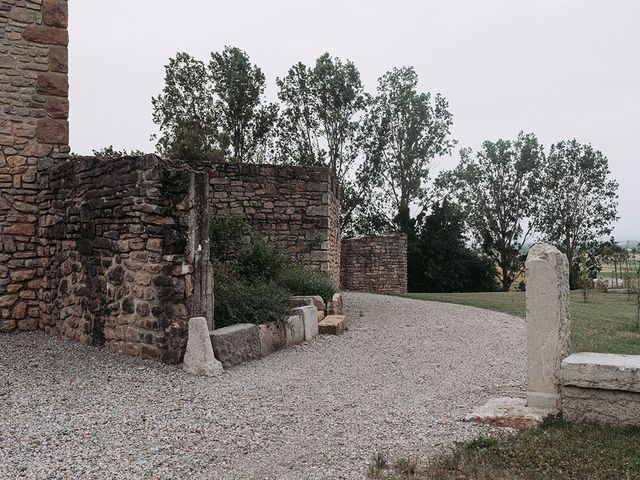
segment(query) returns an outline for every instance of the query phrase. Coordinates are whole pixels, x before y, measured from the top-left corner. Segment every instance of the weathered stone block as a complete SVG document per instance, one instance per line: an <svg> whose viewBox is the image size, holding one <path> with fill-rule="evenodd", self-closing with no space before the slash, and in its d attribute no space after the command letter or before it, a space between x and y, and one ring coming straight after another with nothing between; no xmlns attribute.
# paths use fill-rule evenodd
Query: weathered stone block
<svg viewBox="0 0 640 480"><path fill-rule="evenodd" d="M302 317L298 315L292 315L285 320L286 346L288 347L299 344L303 342L305 333L304 330L304 322Z"/></svg>
<svg viewBox="0 0 640 480"><path fill-rule="evenodd" d="M222 373L222 364L215 358L210 338L206 319L203 317L196 317L189 320L189 327L187 345L183 363L183 369L187 372L194 375L199 375L214 376Z"/></svg>
<svg viewBox="0 0 640 480"><path fill-rule="evenodd" d="M640 426L640 393L627 391L595 389L570 386L562 386L562 409L563 417L569 421L574 422L594 423L618 426Z"/></svg>
<svg viewBox="0 0 640 480"><path fill-rule="evenodd" d="M43 0L42 7L43 24L54 27L67 28L68 24L68 5L67 0Z"/></svg>
<svg viewBox="0 0 640 480"><path fill-rule="evenodd" d="M275 322L270 322L270 323L259 325L259 329L261 350L261 356L267 356L286 347L286 332L284 326L279 325Z"/></svg>
<svg viewBox="0 0 640 480"><path fill-rule="evenodd" d="M327 315L344 315L344 306L342 296L339 292L333 295L332 300L328 302L327 307Z"/></svg>
<svg viewBox="0 0 640 480"><path fill-rule="evenodd" d="M343 333L347 328L346 321L345 317L340 315L330 315L325 318L319 323L319 333L329 335L339 335Z"/></svg>
<svg viewBox="0 0 640 480"><path fill-rule="evenodd" d="M60 73L45 72L38 75L36 87L36 92L41 95L49 95L67 98L69 90L68 78L66 74Z"/></svg>
<svg viewBox="0 0 640 480"><path fill-rule="evenodd" d="M46 118L38 121L36 137L38 141L45 144L58 145L63 145L68 144L69 138L69 126L67 121L63 120Z"/></svg>
<svg viewBox="0 0 640 480"><path fill-rule="evenodd" d="M304 326L304 339L308 341L317 336L319 332L318 325L317 314L317 310L315 306L307 305L308 306L294 308L291 312L294 315L298 315L302 317Z"/></svg>
<svg viewBox="0 0 640 480"><path fill-rule="evenodd" d="M261 354L261 350L260 335L258 326L251 324L238 324L214 330L210 332L211 341L216 358L221 362L224 368L226 368L252 360L260 358Z"/></svg>
<svg viewBox="0 0 640 480"><path fill-rule="evenodd" d="M58 45L67 46L69 42L68 32L65 28L60 28L44 26L32 26L27 28L23 31L22 36L26 41L48 45Z"/></svg>
<svg viewBox="0 0 640 480"><path fill-rule="evenodd" d="M314 305L318 311L319 310L325 311L326 306L324 301L321 296L316 295L314 296L294 296L290 297L294 307L301 307L307 305Z"/></svg>

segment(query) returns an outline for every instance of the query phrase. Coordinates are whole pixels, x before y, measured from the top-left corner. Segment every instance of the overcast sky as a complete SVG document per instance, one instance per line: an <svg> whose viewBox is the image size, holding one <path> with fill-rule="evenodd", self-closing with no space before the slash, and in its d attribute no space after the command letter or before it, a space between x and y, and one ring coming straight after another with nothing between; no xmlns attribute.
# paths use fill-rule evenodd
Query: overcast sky
<svg viewBox="0 0 640 480"><path fill-rule="evenodd" d="M150 98L162 90L165 63L179 50L203 59L230 44L244 49L267 76L267 95L275 100L275 78L284 76L291 65L299 61L310 64L326 50L335 56L352 60L358 67L368 91L374 92L377 78L393 66L413 65L419 74L421 90L441 93L448 99L454 119L453 134L461 147L478 148L485 139L514 138L519 130L534 132L546 147L559 140L575 138L604 152L620 185L620 220L614 233L618 239L640 239L640 175L637 140L640 133L640 2L629 0L535 0L442 0L438 1L410 0L226 0L75 0L70 2L71 148L76 153L90 153L92 149L106 146L153 151ZM452 168L460 158L456 155L435 161L437 169Z"/></svg>

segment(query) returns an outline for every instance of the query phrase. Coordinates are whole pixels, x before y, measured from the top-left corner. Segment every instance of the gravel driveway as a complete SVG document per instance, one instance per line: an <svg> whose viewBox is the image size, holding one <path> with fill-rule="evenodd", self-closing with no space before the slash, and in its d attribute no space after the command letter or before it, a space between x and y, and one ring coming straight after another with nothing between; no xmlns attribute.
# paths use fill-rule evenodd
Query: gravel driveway
<svg viewBox="0 0 640 480"><path fill-rule="evenodd" d="M461 417L492 396L523 395L525 371L524 322L518 318L474 308L369 294L345 293L350 330L340 337L321 336L308 343L229 370L221 378L188 377L178 368L85 347L40 333L0 335L0 478L109 478L306 479L363 479L371 455L380 449L395 454L424 456L457 441L489 431L487 427L460 422Z"/></svg>

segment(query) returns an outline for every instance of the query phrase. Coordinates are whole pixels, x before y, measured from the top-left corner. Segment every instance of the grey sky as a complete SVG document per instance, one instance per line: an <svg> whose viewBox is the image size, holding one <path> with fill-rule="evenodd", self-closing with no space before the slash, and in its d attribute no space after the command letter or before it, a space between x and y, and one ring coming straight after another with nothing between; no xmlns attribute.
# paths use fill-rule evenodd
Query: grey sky
<svg viewBox="0 0 640 480"><path fill-rule="evenodd" d="M356 62L368 90L374 92L377 78L393 66L413 65L420 76L422 90L441 93L449 100L454 119L453 133L460 146L478 148L484 139L514 138L520 130L536 133L546 147L559 140L574 138L588 142L608 156L613 173L620 183L620 221L614 233L618 239L640 239L640 175L636 141L640 128L640 2L629 0L546 0L542 1L488 0L441 1L337 0L235 0L231 1L193 0L74 0L70 2L71 147L79 154L111 144L120 148L154 149L148 138L155 130L151 117L150 97L160 92L163 82L163 65L178 51L186 51L202 59L229 44L246 50L253 62L261 66L268 80L268 97L275 98L275 76L283 76L297 60L309 64L324 52ZM458 162L458 154L436 161L436 168L451 168Z"/></svg>

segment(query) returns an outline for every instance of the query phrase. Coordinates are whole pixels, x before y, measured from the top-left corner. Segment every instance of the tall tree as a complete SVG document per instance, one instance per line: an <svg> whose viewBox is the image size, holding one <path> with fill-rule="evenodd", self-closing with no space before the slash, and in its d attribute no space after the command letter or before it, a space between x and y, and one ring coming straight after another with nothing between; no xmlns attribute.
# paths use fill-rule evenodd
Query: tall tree
<svg viewBox="0 0 640 480"><path fill-rule="evenodd" d="M210 62L206 64L185 53L178 53L165 68L165 85L161 94L153 99L153 121L161 127L157 147L160 154L191 160L216 161L225 158L237 162L262 161L277 117L277 105L263 103L265 78L260 68L252 64L246 53L235 47L227 47L221 52L212 53Z"/></svg>
<svg viewBox="0 0 640 480"><path fill-rule="evenodd" d="M463 212L455 205L445 199L433 204L428 215L419 216L417 224L417 236L408 244L408 281L410 291L420 292L495 291L496 287L495 265L492 260L467 246L466 226Z"/></svg>
<svg viewBox="0 0 640 480"><path fill-rule="evenodd" d="M431 160L437 156L450 153L455 143L450 137L450 128L452 124L452 116L448 109L448 102L440 94L421 93L417 92L418 76L412 66L392 69L379 79L377 91L363 125L364 150L366 158L363 174L369 184L377 189L385 209L389 226L395 226L406 232L410 227L410 208L413 203L425 199Z"/></svg>
<svg viewBox="0 0 640 480"><path fill-rule="evenodd" d="M348 224L356 204L362 200L356 184L356 160L360 152L359 133L360 124L367 101L367 96L364 92L359 72L353 62L340 60L325 53L317 59L315 65L311 68L299 63L291 67L286 77L277 80L279 91L278 95L283 105L283 110L278 123L278 154L282 161L305 165L327 166L336 175L342 195L342 225Z"/></svg>
<svg viewBox="0 0 640 480"><path fill-rule="evenodd" d="M237 47L225 47L224 51L212 53L209 68L212 81L212 89L216 96L215 111L219 127L228 137L228 148L224 152L229 154L231 160L240 163L264 159L264 151L276 120L278 111L277 105L262 103L265 86L265 76L258 66L252 65L247 54Z"/></svg>
<svg viewBox="0 0 640 480"><path fill-rule="evenodd" d="M222 155L214 105L214 96L211 78L205 63L186 53L178 53L165 67L165 83L162 93L152 99L153 113L153 122L159 126L160 132L159 136L154 136L158 141L156 147L159 153L163 156L193 161L197 160L208 161L220 160Z"/></svg>
<svg viewBox="0 0 640 480"><path fill-rule="evenodd" d="M503 291L508 291L515 280L522 273L524 266L523 247L532 230L531 224L525 226L526 219L537 211L535 202L539 188L538 176L544 156L542 147L534 135L520 133L516 140L485 141L481 150L474 155L470 149L461 150L461 161L454 171L443 173L437 181L438 186L447 188L464 209L469 224L484 253L495 262L499 270L499 279Z"/></svg>
<svg viewBox="0 0 640 480"><path fill-rule="evenodd" d="M556 244L566 254L572 269L572 286L576 286L577 254L595 240L610 234L617 219L617 196L618 183L611 177L607 159L600 151L596 150L590 145L581 144L575 140L563 141L551 146L550 153L540 173L543 186L539 200L539 211L535 218L535 226L545 240Z"/></svg>

